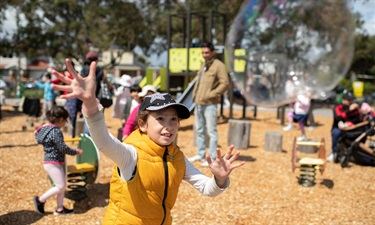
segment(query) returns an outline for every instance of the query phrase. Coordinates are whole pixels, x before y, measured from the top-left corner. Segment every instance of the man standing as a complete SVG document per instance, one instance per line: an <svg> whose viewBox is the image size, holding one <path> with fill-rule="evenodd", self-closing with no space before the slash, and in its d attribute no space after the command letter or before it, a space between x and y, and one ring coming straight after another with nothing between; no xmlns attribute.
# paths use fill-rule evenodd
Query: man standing
<svg viewBox="0 0 375 225"><path fill-rule="evenodd" d="M196 143L198 150L198 154L188 159L190 162L199 161L203 161L202 166L208 166L208 163L205 158L206 152L206 129L209 136L209 150L212 161L216 160L216 153L218 136L217 133L217 106L220 102L221 96L228 89L229 83L228 75L224 64L219 60L215 58L215 50L213 44L209 42L204 42L201 46L202 54L205 61L201 67L197 74L197 80L193 92L193 99L196 105L194 113L195 117Z"/></svg>

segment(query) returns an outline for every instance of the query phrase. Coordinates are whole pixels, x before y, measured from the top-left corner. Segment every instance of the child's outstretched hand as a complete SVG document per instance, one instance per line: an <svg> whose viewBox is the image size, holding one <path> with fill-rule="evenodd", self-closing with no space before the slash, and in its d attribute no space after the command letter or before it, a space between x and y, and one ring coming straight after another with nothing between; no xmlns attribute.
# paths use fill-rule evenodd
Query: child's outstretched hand
<svg viewBox="0 0 375 225"><path fill-rule="evenodd" d="M224 154L226 155L222 156L221 151L221 149L217 148L216 153L217 153L217 157L215 161L213 163L208 153L206 156L206 159L208 163L212 173L214 175L216 182L219 187L223 187L227 178L234 169L240 167L246 163L244 162L234 163L234 162L238 157L241 154L238 150L232 157L232 153L234 149L234 145L230 145L229 150Z"/></svg>
<svg viewBox="0 0 375 225"><path fill-rule="evenodd" d="M97 105L95 93L96 85L96 62L92 62L90 66L90 71L88 76L84 78L78 73L75 70L71 64L70 60L66 59L65 61L67 69L73 77L73 79L68 78L64 74L59 72L55 70L52 71L52 74L56 75L60 80L67 85L60 85L52 84L52 88L57 90L64 91L68 92L68 94L62 95L61 98L64 99L73 98L77 98L81 100L85 105L85 107L90 108L94 107Z"/></svg>

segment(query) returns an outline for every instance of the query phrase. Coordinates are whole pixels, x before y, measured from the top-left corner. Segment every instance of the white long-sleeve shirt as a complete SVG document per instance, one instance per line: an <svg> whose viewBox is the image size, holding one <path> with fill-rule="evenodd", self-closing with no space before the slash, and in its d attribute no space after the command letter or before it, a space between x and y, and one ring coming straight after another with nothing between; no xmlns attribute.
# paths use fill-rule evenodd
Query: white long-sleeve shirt
<svg viewBox="0 0 375 225"><path fill-rule="evenodd" d="M99 112L89 117L85 116L91 136L97 148L117 165L121 173L121 178L125 181L129 181L137 163L137 154L136 150L132 145L121 142L111 134L108 132L102 111ZM185 174L183 180L184 180L192 185L203 194L207 196L216 196L225 190L229 185L229 178L226 180L224 188L219 188L216 183L214 177L210 178L203 174L188 161L186 157L184 157L186 166Z"/></svg>

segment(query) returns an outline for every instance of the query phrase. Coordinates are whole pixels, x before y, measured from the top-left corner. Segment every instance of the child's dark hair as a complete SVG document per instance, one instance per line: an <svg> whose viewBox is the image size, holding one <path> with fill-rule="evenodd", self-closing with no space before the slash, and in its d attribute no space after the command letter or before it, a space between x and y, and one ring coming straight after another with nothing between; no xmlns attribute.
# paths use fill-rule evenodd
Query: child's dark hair
<svg viewBox="0 0 375 225"><path fill-rule="evenodd" d="M50 73L46 73L45 76L46 78L50 80L52 77Z"/></svg>
<svg viewBox="0 0 375 225"><path fill-rule="evenodd" d="M67 110L62 106L54 106L54 107L46 112L46 115L47 119L50 123L54 124L60 120L60 118L67 119L69 118L69 114Z"/></svg>
<svg viewBox="0 0 375 225"><path fill-rule="evenodd" d="M142 91L141 87L137 84L133 84L130 88L130 92L141 92Z"/></svg>

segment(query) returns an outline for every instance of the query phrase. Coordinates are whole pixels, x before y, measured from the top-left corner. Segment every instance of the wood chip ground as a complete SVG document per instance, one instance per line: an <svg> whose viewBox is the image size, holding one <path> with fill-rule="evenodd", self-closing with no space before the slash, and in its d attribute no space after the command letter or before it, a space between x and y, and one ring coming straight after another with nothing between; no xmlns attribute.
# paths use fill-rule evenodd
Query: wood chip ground
<svg viewBox="0 0 375 225"><path fill-rule="evenodd" d="M250 148L241 151L240 160L246 161L245 166L232 172L230 187L222 194L214 198L203 196L185 181L181 184L177 202L172 212L174 224L237 224L330 224L334 225L349 224L375 224L375 168L351 164L351 167L343 169L339 164L328 163L325 172L316 176L316 186L307 188L302 186L297 182L298 171L292 172L291 155L293 138L301 134L295 125L293 131L283 131L275 112L258 111L257 118L253 118L251 110L246 117L252 121L251 129ZM33 134L35 127L41 123L36 121L34 127L28 126L23 113L14 113L12 107L2 107L4 118L0 125L0 224L89 224L101 224L109 199L109 184L113 163L102 154L100 172L97 182L89 187L88 198L79 202L64 200L67 207L75 209L75 215L54 217L53 212L56 206L55 199L50 199L45 206L47 213L44 217L35 212L32 199L34 195L38 195L50 188L42 163L43 157L42 146L36 144ZM177 143L188 158L196 153L193 138L193 127L194 115L182 121ZM331 146L330 131L333 117L314 116L318 126L313 130L307 130L307 137L317 140L325 137L328 154ZM263 150L266 131L277 131L283 134L282 152L268 152ZM228 121L220 118L218 127L219 137L219 144L222 149L227 149ZM105 116L109 131L115 136L120 125L120 121L111 117L113 109L106 109ZM210 176L209 168L202 168L199 163L194 163L202 172ZM234 117L241 118L242 111L234 111ZM26 131L22 131L22 125L27 125ZM65 137L70 137L70 133L64 132ZM75 159L68 156L68 163ZM228 115L228 111L224 111L224 116Z"/></svg>

